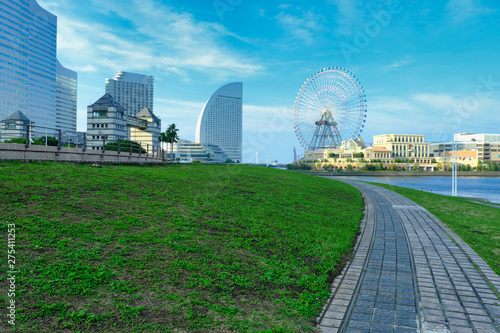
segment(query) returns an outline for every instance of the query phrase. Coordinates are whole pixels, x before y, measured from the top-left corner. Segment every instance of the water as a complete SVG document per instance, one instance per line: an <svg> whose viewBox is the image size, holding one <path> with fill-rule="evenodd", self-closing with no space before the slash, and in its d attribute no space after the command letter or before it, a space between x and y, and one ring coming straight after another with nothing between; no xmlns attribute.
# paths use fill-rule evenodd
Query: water
<svg viewBox="0 0 500 333"><path fill-rule="evenodd" d="M388 184L420 190L451 196L452 192L452 182L451 177L438 177L434 176L424 177L393 177L349 176L348 179ZM457 185L458 191L458 196L476 198L486 199L493 203L500 203L500 177L458 177Z"/></svg>

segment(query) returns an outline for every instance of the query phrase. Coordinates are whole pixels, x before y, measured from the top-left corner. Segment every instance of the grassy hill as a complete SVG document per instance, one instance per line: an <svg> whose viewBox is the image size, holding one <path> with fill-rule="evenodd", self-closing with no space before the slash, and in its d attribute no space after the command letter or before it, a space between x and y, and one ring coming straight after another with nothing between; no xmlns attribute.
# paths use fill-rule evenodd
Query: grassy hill
<svg viewBox="0 0 500 333"><path fill-rule="evenodd" d="M82 332L128 331L135 332L314 332L314 321L329 294L331 282L351 250L364 210L360 194L353 187L334 181L275 169L232 165L105 166L99 168L83 165L46 163L23 164L0 162L1 248L7 249L8 224L15 224L16 240L15 252L17 329L23 332L53 331ZM6 289L6 262L2 260L1 289ZM10 299L4 291L0 296L0 306L5 309Z"/></svg>

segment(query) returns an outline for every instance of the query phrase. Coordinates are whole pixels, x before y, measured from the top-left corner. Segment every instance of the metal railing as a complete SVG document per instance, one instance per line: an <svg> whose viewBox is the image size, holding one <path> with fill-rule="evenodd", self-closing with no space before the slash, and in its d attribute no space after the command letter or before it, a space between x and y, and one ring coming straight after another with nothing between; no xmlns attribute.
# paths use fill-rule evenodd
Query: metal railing
<svg viewBox="0 0 500 333"><path fill-rule="evenodd" d="M35 141L41 141L41 144L47 146L57 146L57 156L62 147L79 148L84 152L87 150L95 150L96 147L103 154L107 151L117 151L118 154L137 154L141 156L160 158L165 161L167 156L165 151L159 146L128 140L119 139L115 141L109 140L104 136L98 140L90 139L86 133L44 126L29 124L26 125L25 136L26 140L25 145L27 149L30 145L39 144ZM98 141L103 144L98 146L94 144ZM93 146L89 148L89 141L92 141ZM137 139L137 135L133 138Z"/></svg>

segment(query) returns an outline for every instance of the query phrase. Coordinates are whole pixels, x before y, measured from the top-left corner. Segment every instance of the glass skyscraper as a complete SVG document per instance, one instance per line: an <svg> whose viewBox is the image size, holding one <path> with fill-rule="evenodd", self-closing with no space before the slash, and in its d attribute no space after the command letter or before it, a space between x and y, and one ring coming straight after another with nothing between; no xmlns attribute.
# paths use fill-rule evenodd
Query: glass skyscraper
<svg viewBox="0 0 500 333"><path fill-rule="evenodd" d="M1 0L0 5L0 119L4 119L17 111L22 111L30 120L40 126L59 127L70 130L76 129L76 97L67 99L69 103L59 104L59 109L56 114L56 99L62 90L57 90L57 71L58 67L56 55L57 23L57 17L51 13L39 6L35 0ZM69 73L59 64L59 72ZM72 72L70 77L76 81L76 73ZM72 87L72 93L76 93L76 87Z"/></svg>
<svg viewBox="0 0 500 333"><path fill-rule="evenodd" d="M64 67L57 60L56 73L56 128L62 128L73 131L76 131L77 119L77 73Z"/></svg>
<svg viewBox="0 0 500 333"><path fill-rule="evenodd" d="M152 75L145 75L120 71L111 79L105 79L106 92L112 96L125 110L125 114L132 117L146 107L153 112L154 83L154 79Z"/></svg>

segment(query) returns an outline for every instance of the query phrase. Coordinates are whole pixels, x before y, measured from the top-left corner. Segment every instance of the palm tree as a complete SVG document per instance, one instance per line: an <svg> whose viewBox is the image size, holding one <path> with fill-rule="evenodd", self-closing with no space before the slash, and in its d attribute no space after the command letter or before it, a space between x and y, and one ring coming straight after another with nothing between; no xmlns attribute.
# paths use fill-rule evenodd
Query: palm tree
<svg viewBox="0 0 500 333"><path fill-rule="evenodd" d="M163 142L167 143L168 141L167 135L166 132L161 132L158 138L158 139L160 143Z"/></svg>
<svg viewBox="0 0 500 333"><path fill-rule="evenodd" d="M173 163L173 144L178 142L179 137L178 136L177 132L180 130L176 129L175 124L171 124L166 131L166 137L167 141L165 142L169 142L171 146L171 159Z"/></svg>

